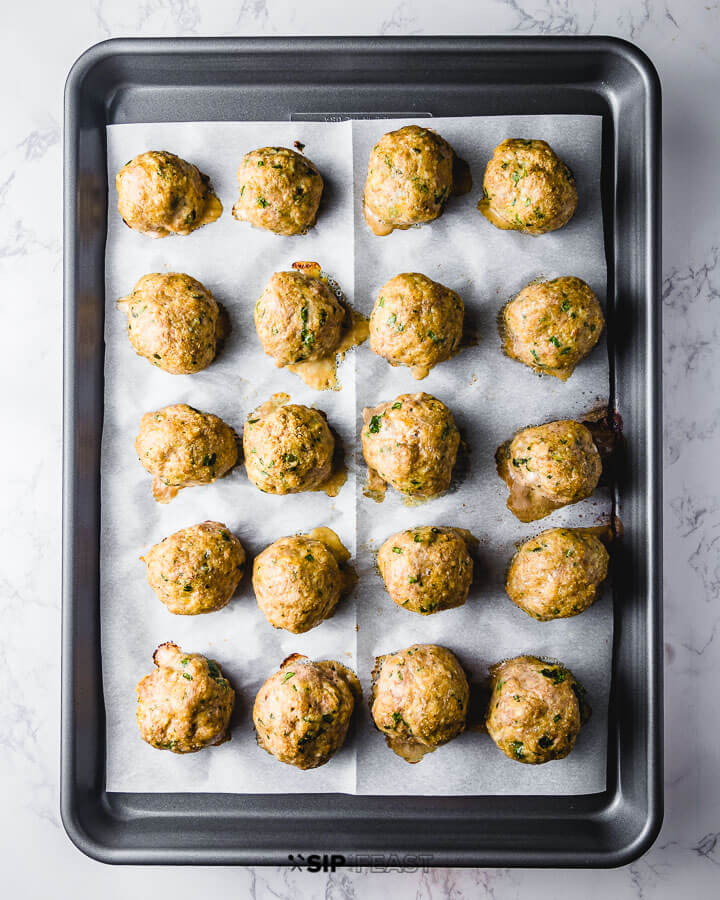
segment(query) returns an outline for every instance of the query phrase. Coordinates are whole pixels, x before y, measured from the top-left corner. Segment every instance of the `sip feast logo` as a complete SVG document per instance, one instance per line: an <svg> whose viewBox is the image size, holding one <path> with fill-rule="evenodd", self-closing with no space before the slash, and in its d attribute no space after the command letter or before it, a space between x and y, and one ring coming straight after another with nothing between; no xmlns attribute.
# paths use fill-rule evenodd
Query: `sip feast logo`
<svg viewBox="0 0 720 900"><path fill-rule="evenodd" d="M305 855L300 853L288 854L288 860L291 864L291 871L334 872L340 867L346 867L352 872L382 873L391 872L410 873L418 871L428 872L432 864L433 854L357 854L347 857L343 854L314 853Z"/></svg>
<svg viewBox="0 0 720 900"><path fill-rule="evenodd" d="M305 870L315 873L320 872L335 872L337 867L345 864L346 860L344 855L340 854L317 854L317 853L305 855L299 853L297 854L289 854L288 859L292 864L291 871L298 870L298 871Z"/></svg>

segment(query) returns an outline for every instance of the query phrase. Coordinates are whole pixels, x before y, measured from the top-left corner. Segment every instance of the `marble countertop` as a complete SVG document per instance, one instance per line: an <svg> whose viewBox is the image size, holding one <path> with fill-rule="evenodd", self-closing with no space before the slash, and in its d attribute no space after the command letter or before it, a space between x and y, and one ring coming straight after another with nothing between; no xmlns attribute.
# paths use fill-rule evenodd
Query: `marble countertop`
<svg viewBox="0 0 720 900"><path fill-rule="evenodd" d="M361 5L289 0L74 0L70 3L30 0L16 5L0 36L5 75L2 91L4 123L0 137L0 275L6 320L0 371L5 390L0 464L4 472L0 542L0 657L7 688L0 712L0 794L3 802L0 841L5 896L16 898L147 898L166 892L261 898L394 898L535 897L673 898L684 888L701 898L716 895L720 869L720 621L720 479L716 463L720 444L720 366L716 363L720 332L720 105L720 4L711 0L459 0L366 0ZM113 36L297 34L474 34L612 34L635 41L655 62L663 84L664 150L664 315L665 439L665 524L666 812L664 828L652 849L634 864L613 871L449 870L385 874L347 871L323 875L277 869L167 869L151 867L112 868L86 859L66 838L58 815L61 335L61 108L64 78L74 59L91 44Z"/></svg>

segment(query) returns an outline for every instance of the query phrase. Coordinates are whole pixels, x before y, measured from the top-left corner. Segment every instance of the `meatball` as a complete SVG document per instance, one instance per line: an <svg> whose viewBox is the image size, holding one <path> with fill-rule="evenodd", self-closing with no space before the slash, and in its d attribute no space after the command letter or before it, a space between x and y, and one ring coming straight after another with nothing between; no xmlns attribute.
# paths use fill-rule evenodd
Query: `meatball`
<svg viewBox="0 0 720 900"><path fill-rule="evenodd" d="M274 359L279 367L308 360L318 360L334 355L340 342L346 311L325 280L320 278L320 266L300 271L277 272L273 274L255 306L254 315L256 330L265 353Z"/></svg>
<svg viewBox="0 0 720 900"><path fill-rule="evenodd" d="M363 203L366 222L376 235L387 235L397 228L402 229L432 221L440 216L453 189L453 150L447 142L433 131L413 124L384 135L373 147L370 155Z"/></svg>
<svg viewBox="0 0 720 900"><path fill-rule="evenodd" d="M363 455L371 472L400 492L416 498L425 499L435 497L448 489L460 441L460 437L451 412L441 401L425 393L400 395L394 400L363 411L364 425L362 432Z"/></svg>
<svg viewBox="0 0 720 900"><path fill-rule="evenodd" d="M332 615L341 596L354 582L354 573L346 564L350 555L335 533L326 527L307 534L281 538L263 550L255 559L253 569L253 586L259 608L273 627L281 628L293 633L305 633Z"/></svg>
<svg viewBox="0 0 720 900"><path fill-rule="evenodd" d="M196 653L186 653L173 642L166 642L158 647L153 655L153 660L157 668L137 684L137 720L142 738L153 747L179 753L192 753L211 745L218 745L230 739L228 728L235 698L235 693L216 662Z"/></svg>
<svg viewBox="0 0 720 900"><path fill-rule="evenodd" d="M236 219L249 222L254 226L282 235L301 235L315 225L317 213L323 190L323 179L312 162L293 150L282 147L265 147L245 154L238 170L237 177L240 193L232 211Z"/></svg>
<svg viewBox="0 0 720 900"><path fill-rule="evenodd" d="M144 276L138 281L130 295L118 301L118 307L128 315L128 338L137 354L170 374L190 374L206 368L214 359L220 329L218 305L211 292L198 281L188 275L179 273L152 273Z"/></svg>
<svg viewBox="0 0 720 900"><path fill-rule="evenodd" d="M331 477L335 442L323 412L302 405L282 404L271 400L249 414L244 427L243 442L246 470L249 479L260 491L273 494L285 494L322 489Z"/></svg>
<svg viewBox="0 0 720 900"><path fill-rule="evenodd" d="M299 654L293 654L284 661L279 670L264 683L257 694L253 709L253 720L259 746L282 762L305 770L326 764L343 744L355 705L361 699L362 693L359 681L353 672L339 662L329 660L314 662Z"/></svg>
<svg viewBox="0 0 720 900"><path fill-rule="evenodd" d="M185 404L177 404L144 414L141 420L139 433L135 441L135 450L144 468L153 476L152 491L156 502L167 503L183 488L211 483L228 473L237 462L238 452L236 434L223 420L213 414L201 412Z"/></svg>
<svg viewBox="0 0 720 900"><path fill-rule="evenodd" d="M176 532L150 548L145 557L148 583L171 613L182 615L194 615L216 611L228 604L244 574L246 557L242 544L223 523L207 521Z"/></svg>
<svg viewBox="0 0 720 900"><path fill-rule="evenodd" d="M585 691L569 670L561 664L548 662L532 656L521 656L498 664L490 668L492 693L486 718L487 731L497 746L511 759L530 764L539 764L566 757L572 750L581 727L590 716L590 708L584 699Z"/></svg>
<svg viewBox="0 0 720 900"><path fill-rule="evenodd" d="M406 649L377 658L373 676L371 712L377 729L385 733L387 745L398 755L410 763L420 762L423 757L459 735L465 728L469 696L469 687L466 675L453 653L444 647L430 644L414 644Z"/></svg>
<svg viewBox="0 0 720 900"><path fill-rule="evenodd" d="M498 472L510 489L507 505L520 521L529 522L543 518L556 509L579 501L591 496L597 485L602 469L600 454L587 427L575 420L562 420L520 430L513 439L500 447L497 454Z"/></svg>
<svg viewBox="0 0 720 900"><path fill-rule="evenodd" d="M567 165L561 161L545 141L537 140L507 139L497 146L484 174L483 195L478 207L488 220L498 228L538 235L559 229L569 222L577 207L577 193L573 174Z"/></svg>
<svg viewBox="0 0 720 900"><path fill-rule="evenodd" d="M219 218L223 210L222 204L212 189L209 178L194 165L167 151L150 151L141 154L130 161L117 173L116 180L119 213L127 225L132 229L156 238L174 234L185 235Z"/></svg>
<svg viewBox="0 0 720 900"><path fill-rule="evenodd" d="M599 584L606 578L609 558L608 552L600 539L588 530L559 528L545 531L523 543L513 557L506 579L506 590L511 600L529 615L541 621L570 617L583 612L595 601Z"/></svg>
<svg viewBox="0 0 720 900"><path fill-rule="evenodd" d="M556 278L550 281L530 283L503 308L501 326L505 352L512 358L516 359L538 372L552 375L564 381L570 377L578 363L588 355L598 341L604 326L604 318L598 299L590 287L581 279L572 276Z"/></svg>
<svg viewBox="0 0 720 900"><path fill-rule="evenodd" d="M416 379L425 378L435 365L452 357L458 350L462 336L464 305L458 294L421 274L407 273L395 276L381 288L370 318L370 346L373 352L386 359L394 366L407 365Z"/></svg>
<svg viewBox="0 0 720 900"><path fill-rule="evenodd" d="M394 603L413 612L426 615L461 606L465 603L473 575L473 562L468 550L468 544L474 543L472 536L462 529L443 527L420 526L392 535L379 549L377 561L386 589Z"/></svg>

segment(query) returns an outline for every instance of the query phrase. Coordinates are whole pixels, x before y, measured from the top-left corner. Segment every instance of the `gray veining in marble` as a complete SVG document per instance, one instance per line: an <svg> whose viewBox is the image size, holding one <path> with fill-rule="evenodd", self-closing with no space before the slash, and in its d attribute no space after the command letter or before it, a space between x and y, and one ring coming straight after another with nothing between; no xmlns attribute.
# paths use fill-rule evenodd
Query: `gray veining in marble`
<svg viewBox="0 0 720 900"><path fill-rule="evenodd" d="M332 900L393 896L396 900L458 898L639 898L712 897L720 884L720 600L720 365L716 362L720 331L720 42L720 4L714 0L445 0L381 0L352 4L287 0L75 0L71 3L32 0L6 9L0 39L5 76L2 88L3 127L0 131L0 282L5 313L0 370L4 387L0 540L0 651L6 698L0 709L0 793L3 809L0 830L3 896L36 900L85 897L126 898L219 893L230 898L326 898ZM61 310L61 101L64 76L75 58L89 45L110 36L153 35L313 34L612 34L631 39L650 54L660 72L664 90L664 279L663 283L665 406L665 501L666 821L656 845L638 862L616 871L439 870L404 873L340 872L324 875L272 869L213 869L109 868L84 858L67 840L58 819L59 533Z"/></svg>

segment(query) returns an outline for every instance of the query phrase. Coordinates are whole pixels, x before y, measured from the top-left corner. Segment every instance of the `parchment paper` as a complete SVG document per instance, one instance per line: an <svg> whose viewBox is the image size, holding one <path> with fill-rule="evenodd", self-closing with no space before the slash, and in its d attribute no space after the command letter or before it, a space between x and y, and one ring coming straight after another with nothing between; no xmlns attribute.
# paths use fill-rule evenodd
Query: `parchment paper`
<svg viewBox="0 0 720 900"><path fill-rule="evenodd" d="M443 217L430 226L375 238L362 221L360 202L370 148L381 134L413 120L342 123L178 123L110 126L107 131L110 190L106 274L105 412L102 461L101 617L107 733L107 789L128 791L333 792L388 794L587 793L604 789L612 623L609 591L583 616L555 623L536 623L509 602L503 590L503 573L517 541L557 524L591 525L611 511L605 491L533 525L521 525L505 507L506 489L494 471L494 449L519 428L555 418L581 416L608 396L608 367L604 340L567 383L538 376L502 355L494 319L500 306L531 279L574 273L589 282L604 304L606 279L599 191L601 119L559 116L418 120L437 129L470 164L475 182L471 194L451 200ZM290 652L340 660L357 670L368 698L374 657L417 641L442 643L456 652L473 682L483 682L489 663L524 651L563 660L587 687L594 714L569 758L540 767L521 766L503 757L485 734L473 729L413 767L387 749L363 702L345 746L326 766L306 773L281 764L256 746L251 717L254 693ZM339 370L342 391L317 393L262 354L252 321L253 305L270 275L299 259L316 260L337 279L352 305L368 315L380 285L400 271L420 271L460 292L469 319L479 330L480 342L417 383L404 368L393 369L364 347L349 354ZM350 477L336 499L308 493L280 498L263 494L248 483L242 466L212 486L187 489L167 506L156 504L132 446L143 412L180 401L217 414L240 431L247 412L279 389L298 402L323 408L344 442ZM352 551L361 580L355 594L341 603L334 618L297 637L271 628L257 608L247 575L230 605L218 613L193 617L171 616L148 587L140 554L169 533L209 518L223 521L241 538L250 558L279 537L329 524ZM380 506L362 495L366 471L360 451L359 424L362 407L417 389L436 395L451 407L470 450L448 496L410 508L391 489ZM135 721L135 684L152 669L152 650L165 639L218 659L237 691L231 742L185 757L155 750L140 740ZM115 307L116 299L128 293L141 275L154 271L184 271L201 280L228 309L234 331L218 359L205 371L191 376L169 376L135 355L126 337L126 318ZM557 233L536 238L495 230L476 210L484 167L495 145L508 136L546 138L576 174L581 202L572 223ZM476 580L466 607L422 618L395 607L385 593L373 555L387 535L416 524L448 524L469 528L480 540ZM150 239L126 229L116 212L115 173L128 159L147 149L168 149L196 163L210 178L226 209L219 221L185 238ZM246 150L273 144L290 146L299 139L326 179L325 195L316 228L303 237L284 239L232 219L237 164Z"/></svg>
<svg viewBox="0 0 720 900"><path fill-rule="evenodd" d="M601 119L593 116L421 119L418 124L435 128L470 165L475 185L467 196L451 199L442 217L430 226L374 237L362 220L362 193L370 149L382 134L413 120L354 122L356 305L369 314L380 287L398 272L419 271L457 291L465 301L466 315L479 331L479 343L433 369L427 378L418 383L404 367L393 368L372 353L364 353L357 380L358 408L422 389L450 407L470 452L448 495L411 508L390 488L382 505L362 496L363 478L358 479L359 609L358 665L366 678L376 656L420 642L444 644L457 655L473 683L484 681L488 665L507 657L527 653L563 660L585 686L594 713L567 759L540 766L520 765L501 754L487 735L472 729L411 767L389 750L373 728L368 710L358 732L358 792L385 794L570 794L603 791L606 777L607 707L611 663L612 615L609 590L582 616L553 622L536 622L510 602L504 590L504 574L517 542L556 525L592 525L611 512L608 492L601 490L584 502L559 510L540 522L523 525L506 509L507 489L495 472L494 450L520 428L554 419L580 417L608 397L609 371L604 338L566 383L542 376L503 355L496 325L497 312L507 301L532 279L574 274L589 282L605 306L606 278L600 195ZM494 228L476 209L485 166L495 146L507 137L546 139L576 175L579 197L577 213L565 228L539 238ZM389 535L417 524L452 525L469 529L480 541L476 562L476 582L464 607L423 617L397 607L387 598L372 555Z"/></svg>
<svg viewBox="0 0 720 900"><path fill-rule="evenodd" d="M160 505L151 498L150 478L138 461L133 446L143 412L181 401L220 416L241 433L247 413L280 389L295 401L323 409L352 455L355 425L353 352L340 370L343 391L314 392L298 377L281 370L262 352L253 324L253 306L273 271L289 269L295 260L317 260L353 300L352 151L350 124L220 124L116 125L108 127L109 215L106 260L106 313L105 412L102 467L102 635L107 734L107 785L112 790L163 791L291 792L354 791L356 754L350 740L327 767L305 773L280 763L256 746L251 715L255 693L289 653L302 652L313 658L335 658L355 669L355 598L346 599L323 626L297 636L271 628L257 607L250 582L252 557L277 538L327 524L355 555L353 472L335 500L317 492L281 497L264 494L249 483L242 465L213 485L184 489L169 505ZM218 660L238 695L231 741L217 748L182 756L155 750L141 740L135 721L137 680L153 669L152 652L166 639ZM126 335L126 318L115 307L116 299L128 293L143 273L180 270L198 278L228 310L234 331L219 357L203 372L185 376L167 374L135 355ZM251 561L237 595L223 611L192 617L171 615L150 591L139 555L173 531L209 519L223 521L242 540ZM116 211L115 173L128 160L147 149L167 149L193 162L209 176L225 208L220 219L188 236L154 240L126 228ZM236 221L230 213L238 191L235 173L244 152L267 145L293 146L295 139L306 143L306 152L323 174L326 186L318 223L305 237L280 237Z"/></svg>

